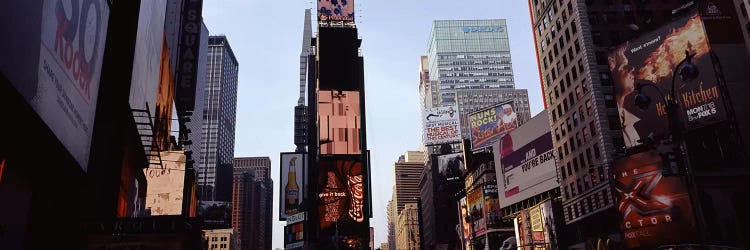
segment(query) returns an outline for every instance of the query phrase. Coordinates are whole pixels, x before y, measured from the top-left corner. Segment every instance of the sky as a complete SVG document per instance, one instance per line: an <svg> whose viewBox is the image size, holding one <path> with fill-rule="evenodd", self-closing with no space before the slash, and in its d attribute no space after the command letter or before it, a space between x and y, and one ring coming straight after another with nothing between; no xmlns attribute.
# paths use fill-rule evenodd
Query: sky
<svg viewBox="0 0 750 250"><path fill-rule="evenodd" d="M355 8L359 36L363 39L361 49L364 60L367 111L366 109L368 147L371 151L373 217L370 222L375 231L375 247L387 241L386 204L391 198L394 176L394 162L408 150L416 150L421 142L421 127L418 88L420 56L425 54L433 20L468 19L507 19L516 88L528 89L532 115L542 112L543 106L527 1L513 0L485 0L463 1L433 0L378 0L374 1L356 1ZM274 181L274 201L273 248L283 248L283 222L278 221L279 183L279 152L294 152L293 135L293 110L299 96L299 56L301 52L304 9L315 8L316 1L204 0L203 17L211 35L225 34L239 62L239 77L235 147L235 157L268 156L272 161L271 177Z"/></svg>

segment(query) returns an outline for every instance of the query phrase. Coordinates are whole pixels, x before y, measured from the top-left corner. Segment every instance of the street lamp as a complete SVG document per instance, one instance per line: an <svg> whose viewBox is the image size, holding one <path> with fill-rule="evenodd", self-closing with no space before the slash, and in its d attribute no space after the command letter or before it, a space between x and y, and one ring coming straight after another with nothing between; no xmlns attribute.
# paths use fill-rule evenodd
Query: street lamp
<svg viewBox="0 0 750 250"><path fill-rule="evenodd" d="M697 224L702 247L705 248L705 235L700 204L698 200L697 190L694 177L689 161L685 160L686 152L683 143L683 129L679 111L680 107L675 98L675 80L678 74L682 82L687 83L699 77L700 73L698 67L691 62L695 54L690 54L689 51L685 51L685 58L674 68L672 77L669 96L665 96L659 88L659 87L652 83L638 83L635 89L638 93L635 98L634 103L637 107L643 110L647 109L650 105L651 101L649 97L643 93L644 87L649 86L656 89L666 104L667 121L673 149L676 155L676 162L679 169L664 168L663 173L665 177L671 175L677 175L683 177L689 191L688 193L695 220Z"/></svg>

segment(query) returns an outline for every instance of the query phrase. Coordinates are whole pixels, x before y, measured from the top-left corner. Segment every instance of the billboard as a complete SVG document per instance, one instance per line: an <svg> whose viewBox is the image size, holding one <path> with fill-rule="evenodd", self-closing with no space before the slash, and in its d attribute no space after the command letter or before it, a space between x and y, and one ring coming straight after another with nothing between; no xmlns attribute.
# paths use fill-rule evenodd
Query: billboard
<svg viewBox="0 0 750 250"><path fill-rule="evenodd" d="M479 236L483 234L487 231L487 227L485 219L484 204L482 190L482 188L476 188L467 192L466 201L470 220L472 223L472 232L471 232L473 236Z"/></svg>
<svg viewBox="0 0 750 250"><path fill-rule="evenodd" d="M279 204L279 220L284 221L289 217L299 213L303 207L306 190L305 180L307 175L306 176L307 155L302 153L280 153L280 165L281 167L279 179L282 181L279 183L281 192Z"/></svg>
<svg viewBox="0 0 750 250"><path fill-rule="evenodd" d="M342 156L322 155L319 164L318 187L318 213L322 248L340 246L347 248L365 247L368 243L367 239L369 232L369 227L365 216L365 172L360 155ZM338 234L338 240L333 236Z"/></svg>
<svg viewBox="0 0 750 250"><path fill-rule="evenodd" d="M621 229L625 237L625 244L627 248L644 248L673 243L679 243L691 241L695 231L695 223L686 187L679 177L663 177L661 171L663 166L660 155L656 152L650 151L633 155L616 161L613 173L615 181L615 189L618 200L617 207L622 217Z"/></svg>
<svg viewBox="0 0 750 250"><path fill-rule="evenodd" d="M148 168L143 170L148 184L146 199L146 209L150 211L150 216L173 215L181 215L182 213L184 186L185 188L185 171L186 157L183 151L165 151L160 153L163 164L163 168Z"/></svg>
<svg viewBox="0 0 750 250"><path fill-rule="evenodd" d="M452 153L454 154L441 155L437 156L438 168L438 173L440 180L440 184L446 184L450 182L460 182L463 178L466 171L466 167L464 158L463 153Z"/></svg>
<svg viewBox="0 0 750 250"><path fill-rule="evenodd" d="M284 229L285 231L285 235L284 239L285 249L301 249L304 245L304 222L306 219L306 213L303 212L298 214L288 217L287 224Z"/></svg>
<svg viewBox="0 0 750 250"><path fill-rule="evenodd" d="M457 105L447 106L426 109L423 114L424 119L423 122L424 128L423 135L425 146L459 142L461 141L461 130L460 125L459 110Z"/></svg>
<svg viewBox="0 0 750 250"><path fill-rule="evenodd" d="M318 96L318 116L319 126L320 154L331 154L346 155L361 154L361 120L360 91L355 91L320 90Z"/></svg>
<svg viewBox="0 0 750 250"><path fill-rule="evenodd" d="M217 201L199 201L198 208L198 217L202 217L205 228L203 229L226 228L231 228L232 223L231 219L232 215L232 206L231 202Z"/></svg>
<svg viewBox="0 0 750 250"><path fill-rule="evenodd" d="M354 0L318 0L317 4L318 16L318 21L354 21Z"/></svg>
<svg viewBox="0 0 750 250"><path fill-rule="evenodd" d="M458 202L459 214L460 224L459 222L461 240L463 245L468 245L472 237L472 232L471 223L469 219L469 209L467 205L467 201L466 197L462 197Z"/></svg>
<svg viewBox="0 0 750 250"><path fill-rule="evenodd" d="M625 43L614 50L608 57L609 67L612 73L615 85L617 106L626 147L632 147L641 144L639 140L651 137L658 140L666 137L668 133L666 106L658 90L648 87L643 88L643 93L649 96L653 104L644 110L635 106L635 98L638 93L634 88L639 84L655 84L663 94L670 94L673 70L685 57L685 50L695 55L692 61L699 69L699 78L688 82L683 82L679 74L675 80L675 98L680 107L679 114L686 129L690 130L724 121L726 117L724 106L711 59L709 45L702 20L696 13L679 19L643 36Z"/></svg>
<svg viewBox="0 0 750 250"><path fill-rule="evenodd" d="M78 0L64 1L46 0L41 6L41 20L31 20L28 13L15 13L10 15L26 16L17 18L29 18L10 22L12 24L37 24L32 27L24 27L22 32L41 28L39 34L19 35L19 41L26 40L20 44L11 43L3 49L25 51L26 55L17 55L28 57L35 56L28 47L33 45L39 53L38 61L31 65L31 58L10 57L17 61L11 62L3 60L4 73L19 92L60 141L81 167L83 171L87 171L102 65L109 15L109 5L101 1L82 1ZM15 55L11 50L2 53Z"/></svg>
<svg viewBox="0 0 750 250"><path fill-rule="evenodd" d="M500 140L508 133L513 130L518 126L517 114L512 100L509 100L473 113L469 115L469 119L471 130L471 141L472 149L480 149L492 145L493 142Z"/></svg>
<svg viewBox="0 0 750 250"><path fill-rule="evenodd" d="M520 211L514 220L516 238L518 246L522 249L552 249L552 246L556 246L556 237L557 233L555 227L555 219L553 215L552 204L551 199L528 208Z"/></svg>
<svg viewBox="0 0 750 250"><path fill-rule="evenodd" d="M498 189L496 183L487 183L482 186L483 192L483 198L485 214L485 220L488 228L497 228L501 226L502 222L502 211L499 204Z"/></svg>
<svg viewBox="0 0 750 250"><path fill-rule="evenodd" d="M504 139L505 143L495 142L493 149L495 161L501 163L496 165L496 175L503 178L498 178L498 183L502 192L501 206L504 208L539 194L559 187L556 178L556 168L548 117L545 110L520 127L506 135Z"/></svg>

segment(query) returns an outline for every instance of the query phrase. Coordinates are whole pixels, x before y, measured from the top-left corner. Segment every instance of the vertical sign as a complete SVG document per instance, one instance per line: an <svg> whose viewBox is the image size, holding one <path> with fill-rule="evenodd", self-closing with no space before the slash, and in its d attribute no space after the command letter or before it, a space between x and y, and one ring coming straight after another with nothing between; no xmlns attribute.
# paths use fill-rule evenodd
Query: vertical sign
<svg viewBox="0 0 750 250"><path fill-rule="evenodd" d="M280 158L280 163L281 167L280 172L280 191L281 191L279 207L279 220L283 221L288 219L286 218L302 211L303 206L305 199L305 190L306 154L298 153L281 153Z"/></svg>
<svg viewBox="0 0 750 250"><path fill-rule="evenodd" d="M108 5L102 1L82 1L78 0L66 1L46 0L43 5L43 12L37 86L35 95L27 97L28 102L81 166L82 170L87 171L93 125L96 109L97 97L107 30L109 13Z"/></svg>
<svg viewBox="0 0 750 250"><path fill-rule="evenodd" d="M183 7L182 18L179 35L178 55L176 85L176 106L180 112L190 111L194 109L198 63L198 58L201 34L202 10L203 0L184 0Z"/></svg>
<svg viewBox="0 0 750 250"><path fill-rule="evenodd" d="M364 170L360 155L321 156L318 177L318 211L320 235L322 235L321 248L333 248L340 246L355 248L364 247L370 242L364 241L369 233L369 228L365 217L364 204L365 199L364 195ZM335 236L329 238L325 236Z"/></svg>
<svg viewBox="0 0 750 250"><path fill-rule="evenodd" d="M487 229L485 218L483 197L482 192L482 187L467 192L467 202L469 217L472 222L472 236L479 236L485 233Z"/></svg>

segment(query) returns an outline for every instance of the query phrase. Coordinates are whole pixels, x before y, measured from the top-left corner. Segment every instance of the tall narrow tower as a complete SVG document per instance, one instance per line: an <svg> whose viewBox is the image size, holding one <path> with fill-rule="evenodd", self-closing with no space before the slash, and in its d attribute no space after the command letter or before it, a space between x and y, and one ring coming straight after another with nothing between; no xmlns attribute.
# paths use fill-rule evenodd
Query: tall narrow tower
<svg viewBox="0 0 750 250"><path fill-rule="evenodd" d="M307 9L305 12L304 26L302 44L300 59L300 96L298 100L297 106L295 106L294 140L296 147L296 152L307 152L307 113L308 109L306 105L306 93L309 67L308 69L308 57L312 52L312 48L311 43L312 39L311 10Z"/></svg>

